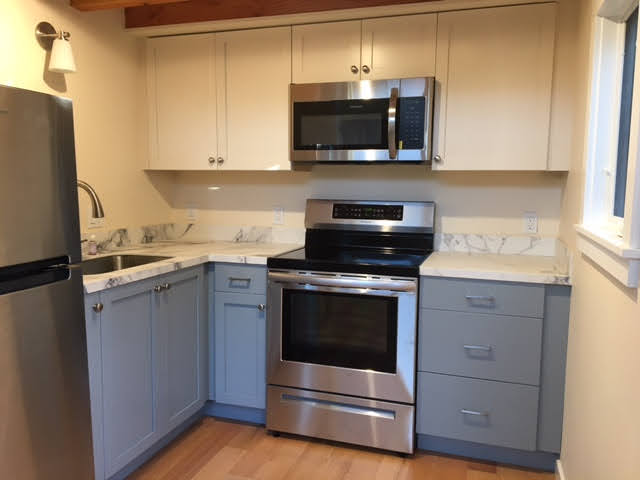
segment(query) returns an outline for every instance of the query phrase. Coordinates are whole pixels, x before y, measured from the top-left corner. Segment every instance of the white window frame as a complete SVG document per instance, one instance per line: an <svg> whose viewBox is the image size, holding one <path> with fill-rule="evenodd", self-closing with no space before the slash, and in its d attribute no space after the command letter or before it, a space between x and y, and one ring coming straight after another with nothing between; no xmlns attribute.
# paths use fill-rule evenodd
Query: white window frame
<svg viewBox="0 0 640 480"><path fill-rule="evenodd" d="M636 48L636 56L631 117L625 208L623 218L613 216L614 206L624 50L626 21L638 5L638 0L605 0L599 9L594 28L592 70L588 132L586 148L587 160L583 215L582 223L577 225L579 250L597 263L625 286L637 288L640 282L640 57L640 48Z"/></svg>

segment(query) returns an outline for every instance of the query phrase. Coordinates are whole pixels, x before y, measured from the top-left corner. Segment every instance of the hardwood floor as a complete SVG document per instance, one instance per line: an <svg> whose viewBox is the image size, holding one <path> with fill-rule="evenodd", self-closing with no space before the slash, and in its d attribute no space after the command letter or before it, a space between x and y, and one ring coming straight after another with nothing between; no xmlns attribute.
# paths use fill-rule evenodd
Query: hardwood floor
<svg viewBox="0 0 640 480"><path fill-rule="evenodd" d="M347 447L321 441L311 441L297 437L282 436L275 438L267 434L264 428L205 417L128 478L135 480L354 480L554 480L553 474L535 472L420 452L411 458L402 458L398 456L365 449Z"/></svg>

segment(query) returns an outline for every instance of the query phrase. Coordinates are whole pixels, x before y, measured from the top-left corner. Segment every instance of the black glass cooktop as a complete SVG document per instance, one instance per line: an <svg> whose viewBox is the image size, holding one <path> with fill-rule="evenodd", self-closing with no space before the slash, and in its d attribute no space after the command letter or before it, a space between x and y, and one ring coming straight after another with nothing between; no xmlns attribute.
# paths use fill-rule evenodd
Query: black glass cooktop
<svg viewBox="0 0 640 480"><path fill-rule="evenodd" d="M307 230L306 247L267 259L268 268L369 274L391 276L404 276L415 277L419 276L419 267L433 250L433 235L366 233L355 233L340 231L321 231Z"/></svg>

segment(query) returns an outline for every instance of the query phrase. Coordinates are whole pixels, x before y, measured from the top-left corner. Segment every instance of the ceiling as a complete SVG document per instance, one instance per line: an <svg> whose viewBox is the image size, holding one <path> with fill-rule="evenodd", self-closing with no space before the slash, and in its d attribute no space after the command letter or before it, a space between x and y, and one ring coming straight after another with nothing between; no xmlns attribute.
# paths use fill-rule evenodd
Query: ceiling
<svg viewBox="0 0 640 480"><path fill-rule="evenodd" d="M144 27L185 23L271 16L345 9L416 3L424 3L414 0L71 0L71 5L79 10L87 11L104 9L125 8L125 24L127 28Z"/></svg>

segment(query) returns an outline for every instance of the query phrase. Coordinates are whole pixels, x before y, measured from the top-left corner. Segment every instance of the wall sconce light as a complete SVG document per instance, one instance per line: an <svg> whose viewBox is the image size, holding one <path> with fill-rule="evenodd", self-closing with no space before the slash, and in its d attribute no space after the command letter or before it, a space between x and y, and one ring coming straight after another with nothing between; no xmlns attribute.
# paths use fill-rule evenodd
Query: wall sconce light
<svg viewBox="0 0 640 480"><path fill-rule="evenodd" d="M47 50L51 50L51 54L49 62L49 70L53 72L62 73L72 73L76 72L76 66L69 40L70 36L70 32L60 31L56 31L54 27L48 22L40 22L37 26L35 31L37 40L42 47Z"/></svg>

